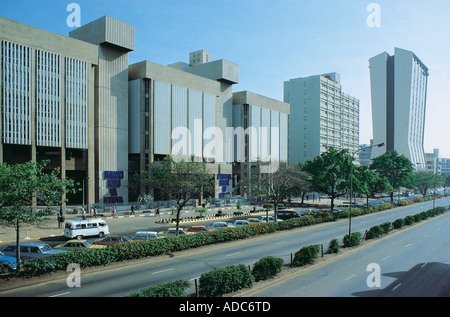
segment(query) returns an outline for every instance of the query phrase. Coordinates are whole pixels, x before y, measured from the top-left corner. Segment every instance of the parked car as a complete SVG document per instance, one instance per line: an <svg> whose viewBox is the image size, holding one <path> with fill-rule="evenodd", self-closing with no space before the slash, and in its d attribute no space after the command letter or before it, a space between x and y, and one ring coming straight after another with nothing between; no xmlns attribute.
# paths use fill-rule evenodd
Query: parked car
<svg viewBox="0 0 450 317"><path fill-rule="evenodd" d="M195 232L193 233L202 232L212 231L209 229L205 227L207 226L199 225L195 225L190 227L184 230L188 232Z"/></svg>
<svg viewBox="0 0 450 317"><path fill-rule="evenodd" d="M249 221L245 220L235 220L234 222L229 224L228 226L231 227L238 227L246 225L249 225L250 224Z"/></svg>
<svg viewBox="0 0 450 317"><path fill-rule="evenodd" d="M94 241L93 244L98 245L102 245L107 246L115 244L120 243L132 242L134 240L125 234L121 234L119 235L110 235L98 240Z"/></svg>
<svg viewBox="0 0 450 317"><path fill-rule="evenodd" d="M261 221L257 218L249 218L246 220L250 223L258 223Z"/></svg>
<svg viewBox="0 0 450 317"><path fill-rule="evenodd" d="M176 235L176 228L170 228L166 231L168 232L160 232L159 234L163 235L172 236ZM192 232L188 232L183 229L184 228L179 228L178 231L178 235L195 234Z"/></svg>
<svg viewBox="0 0 450 317"><path fill-rule="evenodd" d="M81 240L75 239L77 240L70 240L62 244L55 246L54 249L65 250L80 250L92 248L106 248L106 245L95 245L86 240Z"/></svg>
<svg viewBox="0 0 450 317"><path fill-rule="evenodd" d="M215 222L211 224L208 228L208 229L213 230L215 230L223 228L228 228L229 226L227 222Z"/></svg>
<svg viewBox="0 0 450 317"><path fill-rule="evenodd" d="M343 211L341 209L333 208L334 209L328 208L330 209L323 209L322 212L339 212Z"/></svg>
<svg viewBox="0 0 450 317"><path fill-rule="evenodd" d="M134 240L147 240L163 238L163 236L154 231L139 231L135 233L133 237Z"/></svg>
<svg viewBox="0 0 450 317"><path fill-rule="evenodd" d="M260 216L259 218L260 222L273 222L275 221L273 216ZM277 223L278 222L284 221L281 219L277 219Z"/></svg>
<svg viewBox="0 0 450 317"><path fill-rule="evenodd" d="M67 250L58 250L52 249L49 245L45 243L33 242L21 242L20 245L20 259L33 259L42 257L47 256L55 255L68 252ZM16 243L12 243L7 246L1 251L5 256L9 256L14 257L16 256L16 251L17 247Z"/></svg>
<svg viewBox="0 0 450 317"><path fill-rule="evenodd" d="M11 270L15 270L16 268L17 260L15 257L9 256L5 256L1 251L0 253L0 266L5 266L9 268Z"/></svg>
<svg viewBox="0 0 450 317"><path fill-rule="evenodd" d="M284 220L292 218L296 218L300 217L300 215L292 209L285 209L287 210L282 210L278 211L278 218Z"/></svg>

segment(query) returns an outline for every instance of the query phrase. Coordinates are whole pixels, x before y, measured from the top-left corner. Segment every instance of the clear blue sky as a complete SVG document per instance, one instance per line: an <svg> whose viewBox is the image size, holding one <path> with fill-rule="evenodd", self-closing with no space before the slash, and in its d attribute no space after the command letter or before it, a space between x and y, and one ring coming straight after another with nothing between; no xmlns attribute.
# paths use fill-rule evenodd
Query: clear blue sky
<svg viewBox="0 0 450 317"><path fill-rule="evenodd" d="M440 148L444 157L450 158L450 65L449 61L450 43L450 0L264 0L90 0L70 1L62 0L0 0L0 16L67 36L71 29L66 24L68 3L75 2L81 6L81 25L107 15L136 26L136 50L130 54L130 64L144 60L148 60L164 65L180 61L188 62L188 53L201 49L210 50L213 60L224 59L240 65L240 83L234 87L234 91L247 90L283 101L283 81L293 78L332 72L339 72L344 92L360 99L360 143L368 143L372 135L370 88L368 59L384 51L393 54L394 46L413 51L430 70L427 105L425 136L425 152L431 152L433 148ZM377 3L381 9L381 26L372 28L367 25L366 20L370 13L365 10L370 3Z"/></svg>

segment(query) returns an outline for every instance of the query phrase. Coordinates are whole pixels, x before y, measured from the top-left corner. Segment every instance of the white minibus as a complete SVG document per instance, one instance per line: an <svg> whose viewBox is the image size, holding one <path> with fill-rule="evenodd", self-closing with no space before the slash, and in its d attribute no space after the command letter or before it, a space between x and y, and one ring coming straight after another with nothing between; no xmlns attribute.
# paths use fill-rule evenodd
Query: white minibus
<svg viewBox="0 0 450 317"><path fill-rule="evenodd" d="M73 238L82 239L87 236L98 236L101 238L110 233L109 228L106 222L99 218L93 218L89 219L83 219L77 220L67 221L65 225L64 236L69 238Z"/></svg>

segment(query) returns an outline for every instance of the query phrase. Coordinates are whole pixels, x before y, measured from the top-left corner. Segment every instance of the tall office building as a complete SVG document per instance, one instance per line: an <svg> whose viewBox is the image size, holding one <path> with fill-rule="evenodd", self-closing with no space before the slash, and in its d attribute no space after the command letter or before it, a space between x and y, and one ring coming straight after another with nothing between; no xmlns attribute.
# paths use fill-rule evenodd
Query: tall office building
<svg viewBox="0 0 450 317"><path fill-rule="evenodd" d="M289 162L295 164L311 159L332 147L339 150L346 148L350 154L359 148L359 100L343 92L340 82L340 75L336 73L325 74L293 79L284 82L284 101L290 104L289 129L289 155Z"/></svg>
<svg viewBox="0 0 450 317"><path fill-rule="evenodd" d="M385 147L372 149L372 159L388 151L396 151L410 160L416 169L426 170L426 165L424 153L424 133L427 89L428 69L413 52L395 47L394 56L384 52L373 57L369 60L370 66L371 93L372 103L373 136L374 144L385 142Z"/></svg>
<svg viewBox="0 0 450 317"><path fill-rule="evenodd" d="M49 160L48 169L59 167L63 178L67 177L83 185L83 191L68 197L70 203L120 203L128 201L128 191L125 181L128 177L128 53L134 49L134 27L109 17L103 17L71 32L69 37L53 33L0 17L0 66L1 121L0 161L13 164L34 161Z"/></svg>
<svg viewBox="0 0 450 317"><path fill-rule="evenodd" d="M95 186L94 111L95 107L94 88L95 77L98 70L98 46L86 42L56 34L0 17L0 128L1 132L0 151L0 162L11 164L35 161L49 160L48 169L60 168L62 178L68 177L80 183L84 182L84 191L68 197L73 202L82 203L83 199L87 203L95 203Z"/></svg>

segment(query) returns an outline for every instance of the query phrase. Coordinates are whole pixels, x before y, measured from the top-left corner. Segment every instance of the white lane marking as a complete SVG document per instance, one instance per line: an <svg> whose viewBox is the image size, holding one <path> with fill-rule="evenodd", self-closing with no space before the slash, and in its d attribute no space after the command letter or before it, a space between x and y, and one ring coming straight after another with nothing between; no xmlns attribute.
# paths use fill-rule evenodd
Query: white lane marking
<svg viewBox="0 0 450 317"><path fill-rule="evenodd" d="M225 256L225 257L229 257L240 254L240 252L238 252L236 253L230 254Z"/></svg>
<svg viewBox="0 0 450 317"><path fill-rule="evenodd" d="M410 243L405 246L408 247L412 245L411 243Z"/></svg>
<svg viewBox="0 0 450 317"><path fill-rule="evenodd" d="M169 269L162 270L160 271L154 272L151 274L159 274L165 272L171 271L175 269L173 268L169 268Z"/></svg>
<svg viewBox="0 0 450 317"><path fill-rule="evenodd" d="M400 282L399 284L394 287L391 291L393 291L398 288L401 284Z"/></svg>
<svg viewBox="0 0 450 317"><path fill-rule="evenodd" d="M391 256L387 256L380 261L383 261L389 258Z"/></svg>
<svg viewBox="0 0 450 317"><path fill-rule="evenodd" d="M354 274L351 275L345 279L345 281L350 279L354 277L356 275Z"/></svg>
<svg viewBox="0 0 450 317"><path fill-rule="evenodd" d="M64 292L66 293L62 293L50 296L51 297L56 297L66 295L72 293L70 292Z"/></svg>

